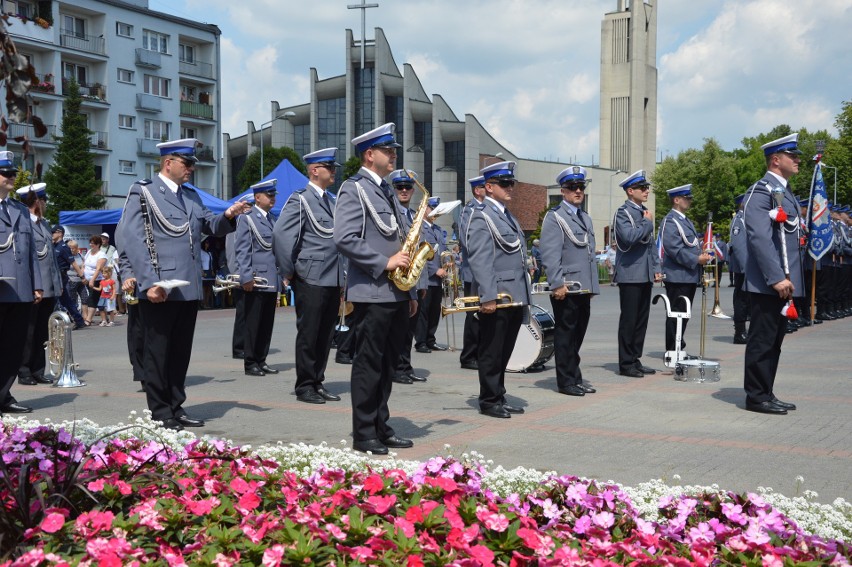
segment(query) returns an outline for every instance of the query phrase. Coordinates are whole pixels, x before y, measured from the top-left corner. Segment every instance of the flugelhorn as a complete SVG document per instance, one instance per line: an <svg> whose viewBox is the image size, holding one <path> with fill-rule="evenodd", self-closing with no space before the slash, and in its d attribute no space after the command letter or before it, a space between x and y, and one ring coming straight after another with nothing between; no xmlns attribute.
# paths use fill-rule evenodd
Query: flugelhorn
<svg viewBox="0 0 852 567"><path fill-rule="evenodd" d="M239 274L229 274L224 278L217 276L212 287L212 291L217 294L225 290L229 290L235 288L242 287ZM255 276L253 280L255 284L255 288L266 289L272 289L274 286L271 286L266 278Z"/></svg>
<svg viewBox="0 0 852 567"><path fill-rule="evenodd" d="M48 320L48 340L45 344L45 350L48 374L57 379L53 387L68 388L85 386L85 383L80 380L76 372L76 366L74 362L71 341L71 333L73 325L69 316L63 311L56 311L51 314Z"/></svg>
<svg viewBox="0 0 852 567"><path fill-rule="evenodd" d="M453 302L453 307L441 307L441 313L442 317L461 312L479 311L481 306L481 298L478 296L466 296L457 298ZM496 303L496 309L515 307L521 307L525 304L521 302L514 302L512 296L507 293L497 293Z"/></svg>
<svg viewBox="0 0 852 567"><path fill-rule="evenodd" d="M568 294L588 294L592 292L588 289L582 289L582 282L566 280L562 283L568 288ZM540 294L549 294L552 292L550 284L546 282L540 282L538 283L533 283L531 292L533 295Z"/></svg>

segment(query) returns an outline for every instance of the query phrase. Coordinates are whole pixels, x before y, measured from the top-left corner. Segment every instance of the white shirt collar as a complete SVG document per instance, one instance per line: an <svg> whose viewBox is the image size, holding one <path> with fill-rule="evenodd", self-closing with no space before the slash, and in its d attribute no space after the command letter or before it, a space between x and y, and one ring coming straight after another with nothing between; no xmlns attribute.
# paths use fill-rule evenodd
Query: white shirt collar
<svg viewBox="0 0 852 567"><path fill-rule="evenodd" d="M268 213L256 205L254 205L254 208L263 215L264 219L268 217Z"/></svg>
<svg viewBox="0 0 852 567"><path fill-rule="evenodd" d="M687 216L683 213L675 209L671 209L671 210L682 218L685 219L686 217Z"/></svg>
<svg viewBox="0 0 852 567"><path fill-rule="evenodd" d="M625 202L630 205L640 210L644 210L643 209L642 205L640 205L629 199Z"/></svg>
<svg viewBox="0 0 852 567"><path fill-rule="evenodd" d="M572 204L567 201L563 200L563 202L574 215L577 215L578 213L579 208L576 206Z"/></svg>
<svg viewBox="0 0 852 567"><path fill-rule="evenodd" d="M486 196L484 200L488 201L497 207L500 212L503 213L505 212L505 207L503 204L489 196Z"/></svg>
<svg viewBox="0 0 852 567"><path fill-rule="evenodd" d="M311 186L317 193L320 198L322 198L325 192L326 191L316 185L312 182L309 181L309 186Z"/></svg>
<svg viewBox="0 0 852 567"><path fill-rule="evenodd" d="M36 223L38 220L38 216L35 215L31 213L29 215L32 222Z"/></svg>
<svg viewBox="0 0 852 567"><path fill-rule="evenodd" d="M160 178L172 192L176 194L177 193L178 185L171 180L166 177L161 173L157 173Z"/></svg>
<svg viewBox="0 0 852 567"><path fill-rule="evenodd" d="M377 186L381 186L382 180L382 179L378 174L367 168L362 166L362 170L367 172L370 176Z"/></svg>
<svg viewBox="0 0 852 567"><path fill-rule="evenodd" d="M782 177L779 175L771 171L766 172L770 174L773 176L781 183L782 187L786 188L787 186L787 180Z"/></svg>

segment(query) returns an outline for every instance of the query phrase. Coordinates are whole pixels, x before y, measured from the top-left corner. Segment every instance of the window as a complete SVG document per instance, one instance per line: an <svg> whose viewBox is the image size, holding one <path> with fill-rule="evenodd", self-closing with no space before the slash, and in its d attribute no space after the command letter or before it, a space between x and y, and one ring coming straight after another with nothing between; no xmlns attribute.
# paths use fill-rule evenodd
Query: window
<svg viewBox="0 0 852 567"><path fill-rule="evenodd" d="M147 50L160 52L161 53L168 54L168 44L169 36L148 30L143 30L143 48Z"/></svg>
<svg viewBox="0 0 852 567"><path fill-rule="evenodd" d="M135 170L136 162L128 160L119 160L119 174L135 174Z"/></svg>
<svg viewBox="0 0 852 567"><path fill-rule="evenodd" d="M12 12L17 15L27 19L34 19L35 15L35 9L34 5L29 2L19 0L15 3L17 4L17 8L15 12Z"/></svg>
<svg viewBox="0 0 852 567"><path fill-rule="evenodd" d="M170 79L151 75L145 75L144 88L145 93L165 98L169 98L170 94Z"/></svg>
<svg viewBox="0 0 852 567"><path fill-rule="evenodd" d="M74 64L75 63L63 62L63 79L67 81L75 80L80 85L88 85L87 80L87 69L85 66Z"/></svg>
<svg viewBox="0 0 852 567"><path fill-rule="evenodd" d="M130 129L135 129L135 116L129 115L121 115L121 113L118 117L118 124L119 128Z"/></svg>
<svg viewBox="0 0 852 567"><path fill-rule="evenodd" d="M182 62L193 64L195 63L195 47L190 45L179 44L179 60Z"/></svg>
<svg viewBox="0 0 852 567"><path fill-rule="evenodd" d="M85 21L81 18L68 15L63 15L63 25L62 34L69 35L79 38L85 38Z"/></svg>
<svg viewBox="0 0 852 567"><path fill-rule="evenodd" d="M146 163L145 168L145 178L152 179L156 177L160 170L160 164L155 162L156 163Z"/></svg>
<svg viewBox="0 0 852 567"><path fill-rule="evenodd" d="M125 69L117 68L117 80L120 82L129 83L133 83L134 79L134 71Z"/></svg>
<svg viewBox="0 0 852 567"><path fill-rule="evenodd" d="M197 102L197 88L193 86L181 85L180 89L181 93L181 100L191 102Z"/></svg>
<svg viewBox="0 0 852 567"><path fill-rule="evenodd" d="M116 33L118 36L132 38L133 36L133 31L134 27L130 24L120 22L116 22Z"/></svg>
<svg viewBox="0 0 852 567"><path fill-rule="evenodd" d="M181 130L181 139L198 138L198 132L196 128L182 127Z"/></svg>
<svg viewBox="0 0 852 567"><path fill-rule="evenodd" d="M171 124L167 122L146 119L144 122L144 138L159 141L170 139L170 128Z"/></svg>

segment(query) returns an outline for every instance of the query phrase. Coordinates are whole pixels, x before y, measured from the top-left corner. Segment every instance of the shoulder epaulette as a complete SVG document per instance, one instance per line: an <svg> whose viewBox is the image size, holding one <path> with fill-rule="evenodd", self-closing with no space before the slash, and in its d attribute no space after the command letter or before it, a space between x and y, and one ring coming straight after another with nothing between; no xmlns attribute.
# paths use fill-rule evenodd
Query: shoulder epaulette
<svg viewBox="0 0 852 567"><path fill-rule="evenodd" d="M355 181L359 181L359 180L364 178L364 176L362 174L358 173L349 178L348 180Z"/></svg>
<svg viewBox="0 0 852 567"><path fill-rule="evenodd" d="M307 187L299 189L295 191L293 193L300 194L304 193L307 189Z"/></svg>
<svg viewBox="0 0 852 567"><path fill-rule="evenodd" d="M551 211L556 212L558 211L561 205L557 205L551 209Z"/></svg>
<svg viewBox="0 0 852 567"><path fill-rule="evenodd" d="M135 183L141 185L147 185L152 183L153 182L151 179L145 178L146 179L141 179L136 181Z"/></svg>
<svg viewBox="0 0 852 567"><path fill-rule="evenodd" d="M473 209L476 210L483 210L487 207L486 206L484 202L483 203L479 203L473 206Z"/></svg>

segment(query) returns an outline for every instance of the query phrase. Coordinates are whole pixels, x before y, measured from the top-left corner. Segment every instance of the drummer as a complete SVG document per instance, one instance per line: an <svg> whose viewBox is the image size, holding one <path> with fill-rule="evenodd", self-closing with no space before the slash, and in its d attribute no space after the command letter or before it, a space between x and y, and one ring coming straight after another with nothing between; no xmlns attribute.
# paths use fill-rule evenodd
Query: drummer
<svg viewBox="0 0 852 567"><path fill-rule="evenodd" d="M583 381L579 353L590 320L590 303L593 295L599 294L599 279L595 253L596 247L592 219L582 208L584 203L586 186L586 170L579 166L569 166L556 177L564 200L545 215L541 231L541 259L551 291L550 299L555 321L554 339L557 392L571 396L583 396L588 393L595 393L596 389Z"/></svg>

